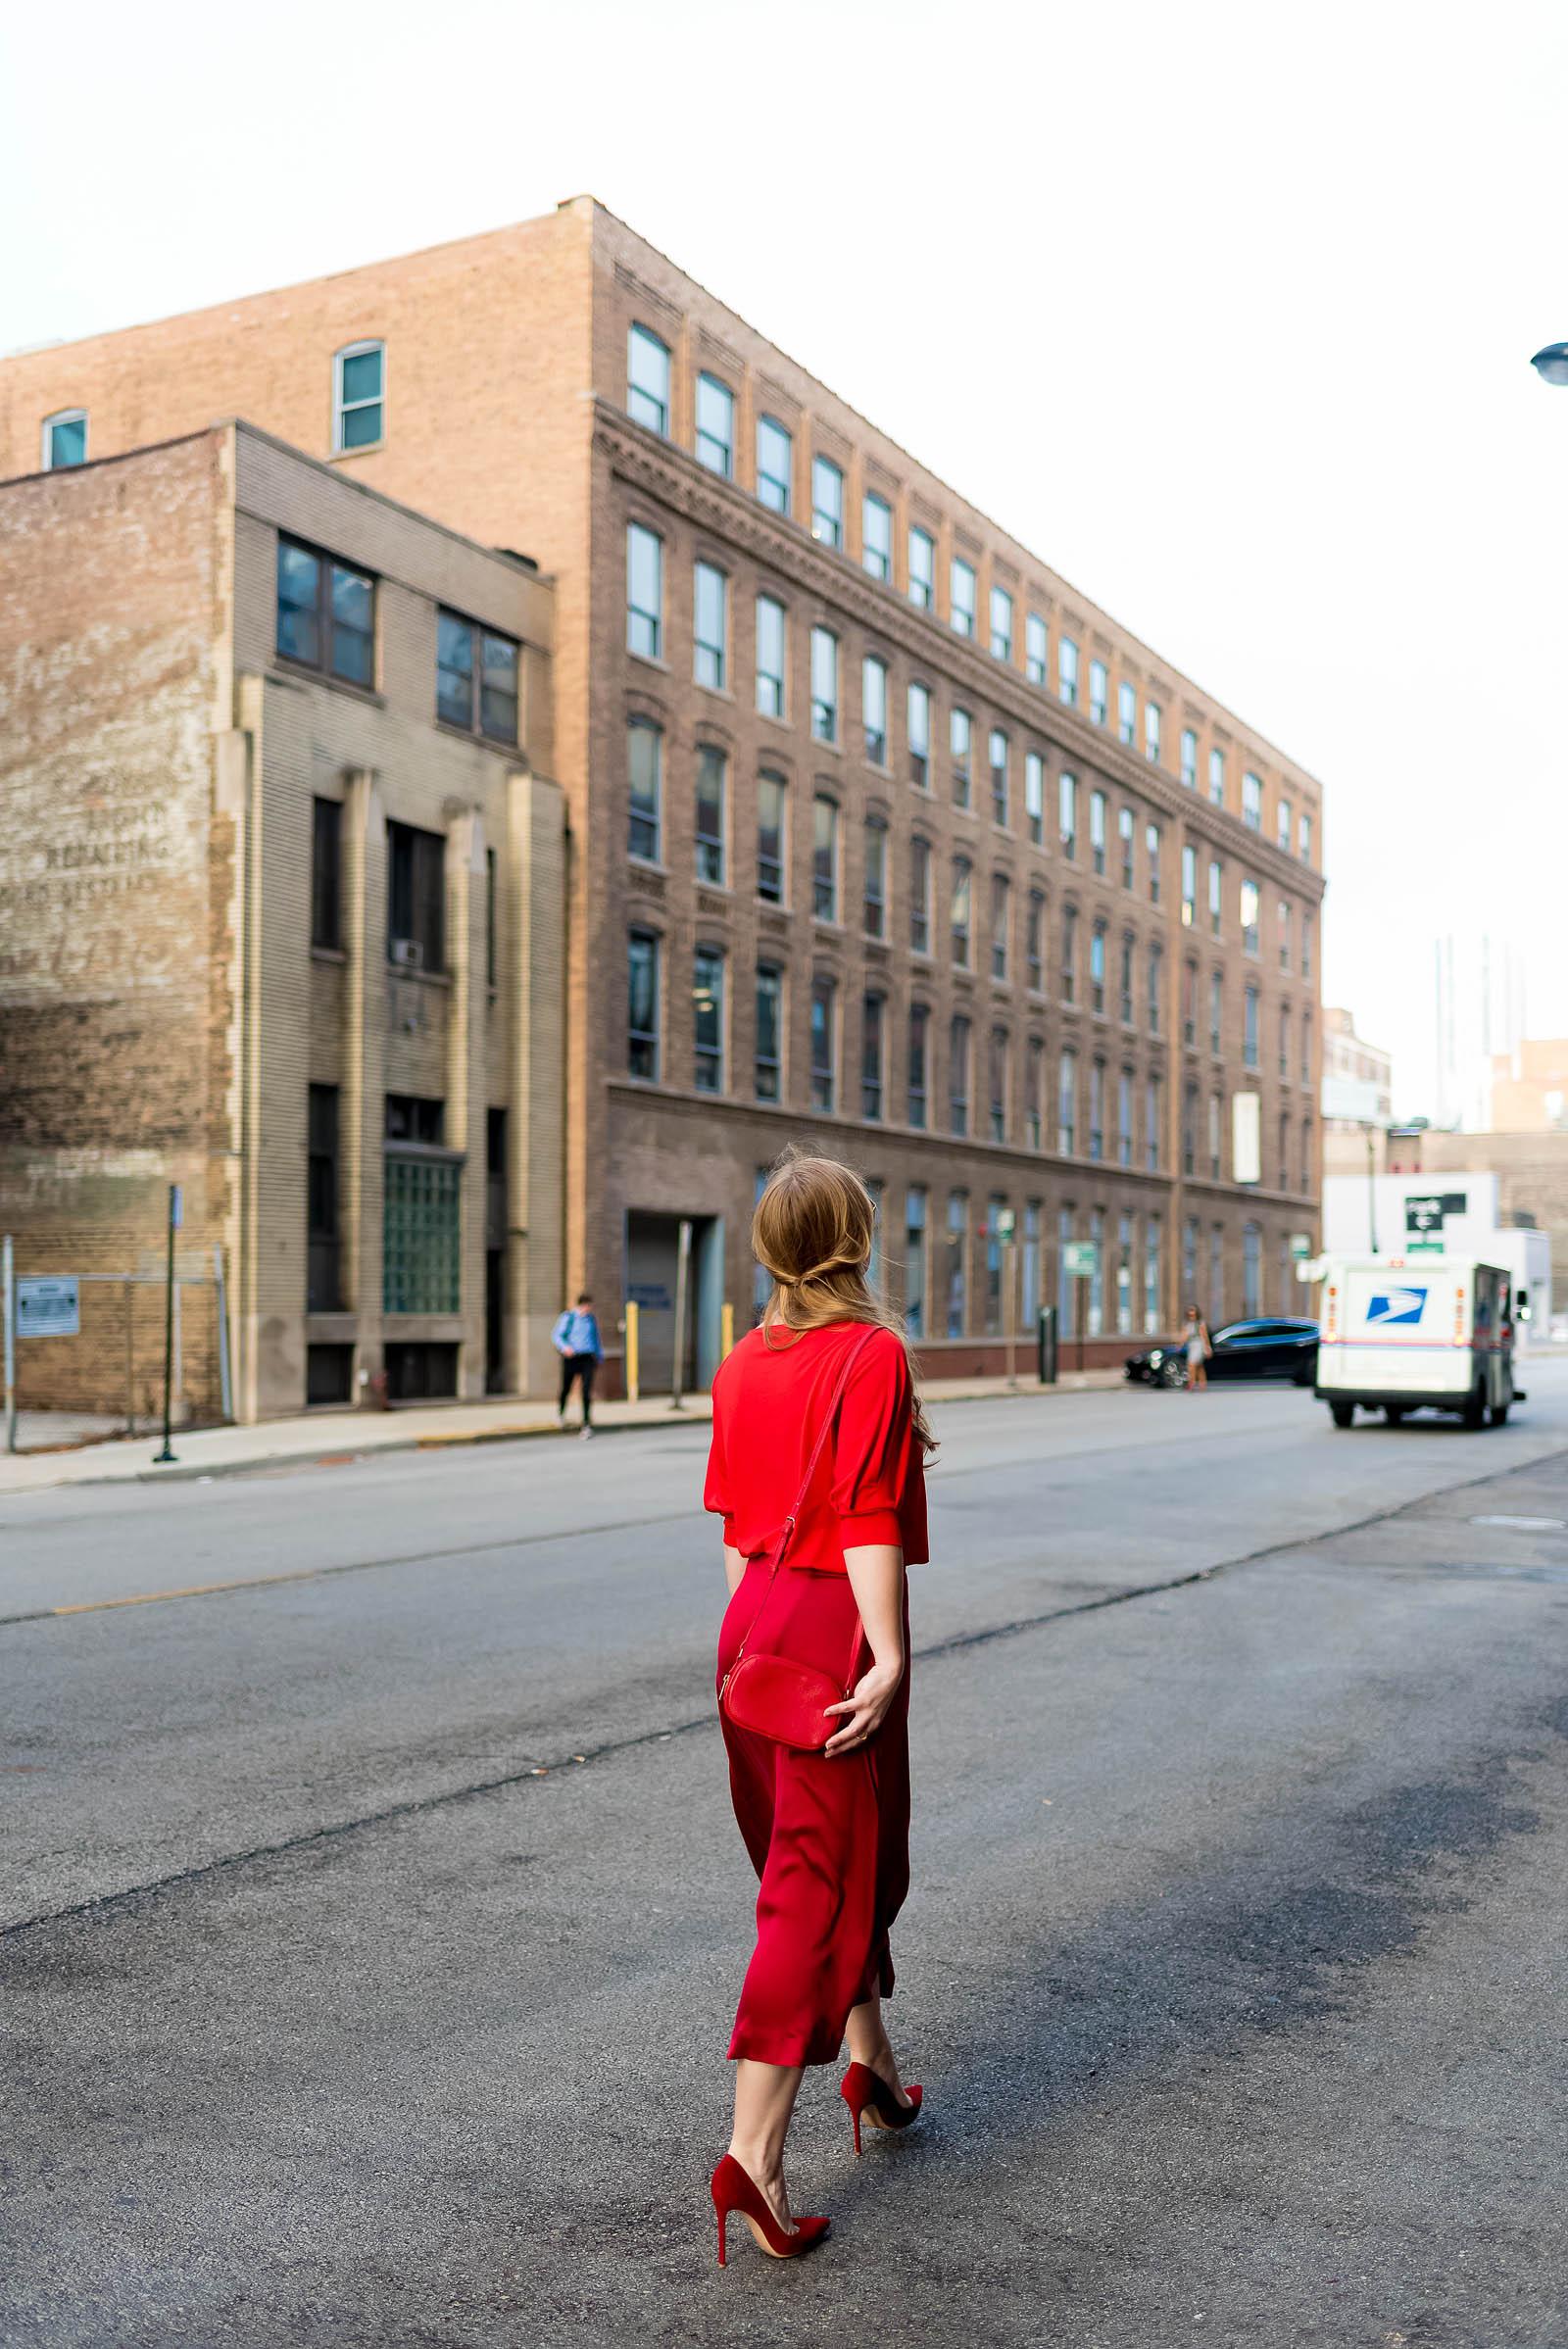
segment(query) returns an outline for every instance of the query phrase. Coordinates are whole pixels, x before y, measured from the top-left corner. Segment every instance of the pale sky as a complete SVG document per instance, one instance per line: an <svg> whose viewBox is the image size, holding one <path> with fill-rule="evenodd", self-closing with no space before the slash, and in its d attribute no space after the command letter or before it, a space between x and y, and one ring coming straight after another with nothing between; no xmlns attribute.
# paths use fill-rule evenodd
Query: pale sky
<svg viewBox="0 0 1568 2349"><path fill-rule="evenodd" d="M1568 336L1564 221L1568 8L1521 0L1245 5L869 4L504 6L385 0L371 12L283 0L242 11L187 0L78 0L68 20L13 8L0 46L0 350L86 334L490 228L590 191L1145 639L1311 769L1325 785L1326 993L1396 1055L1396 1108L1431 1106L1434 937L1512 936L1527 955L1531 1032L1568 1033L1563 795L1568 739L1555 725L1567 614L1568 391L1544 387L1527 364L1539 344Z"/></svg>

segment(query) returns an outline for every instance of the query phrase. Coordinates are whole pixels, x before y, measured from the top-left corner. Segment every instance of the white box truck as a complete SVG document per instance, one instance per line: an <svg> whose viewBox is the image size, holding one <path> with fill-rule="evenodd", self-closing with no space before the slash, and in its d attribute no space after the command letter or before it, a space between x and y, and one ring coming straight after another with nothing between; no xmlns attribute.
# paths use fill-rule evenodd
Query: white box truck
<svg viewBox="0 0 1568 2349"><path fill-rule="evenodd" d="M1412 1251L1403 1255L1333 1255L1322 1260L1320 1327L1315 1393L1329 1404L1335 1427L1350 1428L1357 1408L1383 1411L1392 1426L1419 1408L1457 1413L1469 1428L1503 1424L1513 1401L1526 1399L1513 1381L1515 1301L1509 1270L1472 1258Z"/></svg>

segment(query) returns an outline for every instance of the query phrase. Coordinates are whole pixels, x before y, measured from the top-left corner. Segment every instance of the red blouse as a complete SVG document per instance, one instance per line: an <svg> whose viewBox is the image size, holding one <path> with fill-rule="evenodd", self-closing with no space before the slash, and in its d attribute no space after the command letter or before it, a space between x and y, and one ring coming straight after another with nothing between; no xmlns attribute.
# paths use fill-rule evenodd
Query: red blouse
<svg viewBox="0 0 1568 2349"><path fill-rule="evenodd" d="M863 1334L864 1324L841 1323L787 1336L775 1327L768 1342L760 1329L748 1333L719 1366L712 1387L712 1433L704 1507L724 1517L724 1542L750 1558L770 1551L794 1503L811 1447L847 1354ZM865 1346L849 1379L834 1432L822 1452L799 1516L785 1565L843 1574L845 1548L884 1543L902 1546L906 1564L925 1562L929 1554L922 1447L913 1433L911 1385L905 1346L894 1331L878 1330Z"/></svg>

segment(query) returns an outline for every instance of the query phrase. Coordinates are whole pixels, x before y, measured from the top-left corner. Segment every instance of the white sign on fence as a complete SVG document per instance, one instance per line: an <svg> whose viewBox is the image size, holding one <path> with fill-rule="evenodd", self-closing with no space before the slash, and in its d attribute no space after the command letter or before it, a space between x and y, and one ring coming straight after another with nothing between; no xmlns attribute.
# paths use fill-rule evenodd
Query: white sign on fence
<svg viewBox="0 0 1568 2349"><path fill-rule="evenodd" d="M19 1338L79 1335L79 1287L75 1276L26 1276L16 1281L16 1313Z"/></svg>

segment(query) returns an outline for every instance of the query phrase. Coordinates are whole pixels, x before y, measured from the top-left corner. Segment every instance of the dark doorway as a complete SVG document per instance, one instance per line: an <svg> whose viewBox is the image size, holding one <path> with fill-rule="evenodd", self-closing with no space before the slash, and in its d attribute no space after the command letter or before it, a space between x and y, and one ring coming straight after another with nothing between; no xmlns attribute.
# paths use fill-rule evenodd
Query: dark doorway
<svg viewBox="0 0 1568 2349"><path fill-rule="evenodd" d="M389 1401L398 1402L454 1398L457 1393L458 1347L455 1343L423 1342L389 1343L384 1349Z"/></svg>

